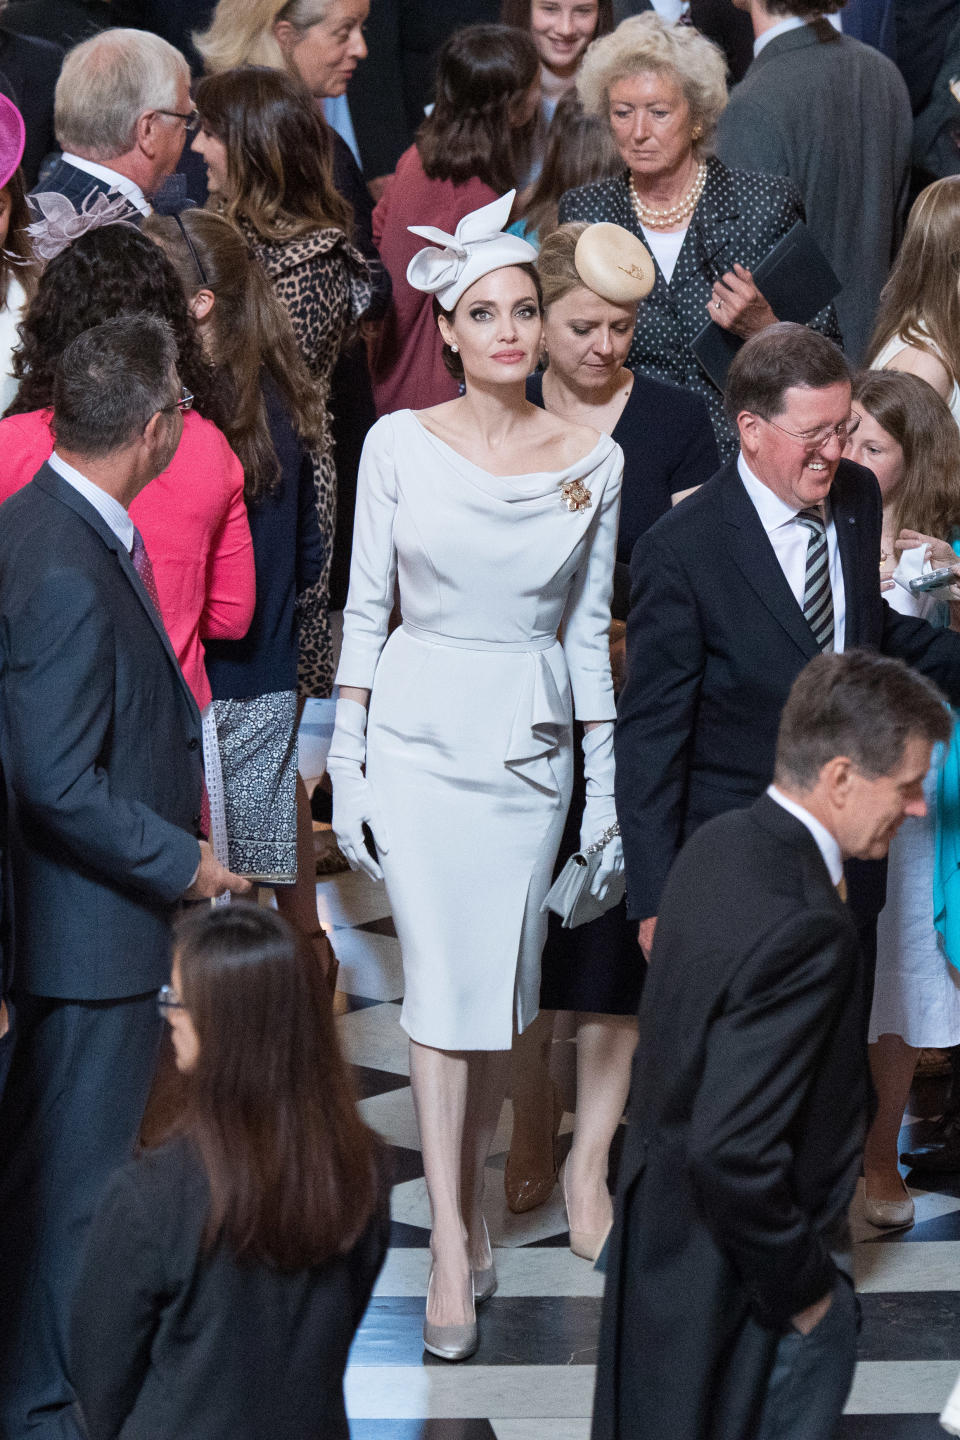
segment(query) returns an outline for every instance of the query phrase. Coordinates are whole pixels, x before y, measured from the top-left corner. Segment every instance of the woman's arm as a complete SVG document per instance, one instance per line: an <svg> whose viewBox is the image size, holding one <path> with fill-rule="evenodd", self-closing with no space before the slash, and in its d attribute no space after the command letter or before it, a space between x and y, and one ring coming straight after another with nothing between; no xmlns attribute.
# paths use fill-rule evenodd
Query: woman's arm
<svg viewBox="0 0 960 1440"><path fill-rule="evenodd" d="M207 556L204 608L199 621L199 632L202 639L240 639L246 634L252 618L256 599L256 582L253 546L243 492L244 478L241 464L224 439L222 465L226 473L227 505Z"/></svg>
<svg viewBox="0 0 960 1440"><path fill-rule="evenodd" d="M403 446L397 444L392 417L384 417L373 426L365 442L360 462L348 598L344 613L344 637L337 677L341 697L366 705L379 657L388 634L389 622L394 602L397 565L394 530L398 497L394 456Z"/></svg>
<svg viewBox="0 0 960 1440"><path fill-rule="evenodd" d="M591 729L593 723L613 720L615 716L609 649L610 610L618 528L623 461L619 446L603 464L616 468L607 480L600 498L592 535L583 562L574 578L565 609L561 633L573 695L575 716Z"/></svg>
<svg viewBox="0 0 960 1440"><path fill-rule="evenodd" d="M71 1375L91 1440L115 1440L135 1405L149 1368L151 1346L159 1320L164 1285L162 1262L154 1226L150 1224L135 1183L135 1172L125 1168L114 1176L96 1214L87 1241L74 1301L72 1328Z"/></svg>
<svg viewBox="0 0 960 1440"><path fill-rule="evenodd" d="M928 383L944 400L948 400L953 390L953 379L948 369L940 359L929 351L911 346L905 346L884 365L883 369L901 371L915 375Z"/></svg>

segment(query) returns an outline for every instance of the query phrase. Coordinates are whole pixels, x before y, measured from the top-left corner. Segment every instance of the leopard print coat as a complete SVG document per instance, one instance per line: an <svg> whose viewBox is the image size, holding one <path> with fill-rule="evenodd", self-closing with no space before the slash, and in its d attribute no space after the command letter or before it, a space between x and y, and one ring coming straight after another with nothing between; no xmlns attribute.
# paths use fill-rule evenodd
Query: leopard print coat
<svg viewBox="0 0 960 1440"><path fill-rule="evenodd" d="M372 285L366 261L339 228L324 228L288 241L263 240L244 217L239 220L251 251L256 255L290 316L301 352L318 386L325 418L321 438L311 451L320 528L326 542L326 557L320 579L299 597L299 685L301 694L324 697L332 692L334 666L328 614L329 582L336 520L337 480L328 401L331 375L346 333L370 305Z"/></svg>

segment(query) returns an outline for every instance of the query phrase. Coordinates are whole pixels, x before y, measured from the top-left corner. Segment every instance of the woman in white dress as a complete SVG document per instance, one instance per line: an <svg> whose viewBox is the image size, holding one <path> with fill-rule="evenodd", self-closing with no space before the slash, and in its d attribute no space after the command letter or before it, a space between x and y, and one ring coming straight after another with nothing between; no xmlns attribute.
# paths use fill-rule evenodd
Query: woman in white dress
<svg viewBox="0 0 960 1440"><path fill-rule="evenodd" d="M960 425L960 267L956 237L960 228L960 174L938 180L921 191L911 210L902 246L882 294L877 320L868 351L868 363L871 369L902 371L915 374L932 386L947 404L956 423Z"/></svg>
<svg viewBox="0 0 960 1440"><path fill-rule="evenodd" d="M934 871L941 762L936 755L925 783L926 817L908 818L890 844L886 904L879 917L877 968L869 1032L871 1068L878 1106L864 1149L864 1214L878 1227L899 1227L912 1223L914 1206L898 1169L898 1136L920 1048L947 1048L960 1042L960 954L947 959L934 924ZM905 563L918 566L925 552L935 567L958 563L950 541L960 537L960 435L947 407L926 382L908 373L864 371L854 385L853 412L861 420L844 453L876 473L883 500L881 580L888 603L898 611L960 630L960 589L956 585L916 595L903 585Z"/></svg>
<svg viewBox="0 0 960 1440"><path fill-rule="evenodd" d="M585 723L584 753L588 795L580 843L595 841L614 827L612 738L614 707L607 640L623 459L617 444L586 426L569 424L526 401L525 384L541 345L541 304L532 246L503 232L513 193L462 219L453 237L425 226L414 231L435 242L411 261L407 279L433 296L446 355L465 382L465 395L422 412L402 411L383 417L369 433L362 458L335 730L328 763L334 790L334 828L345 857L378 879L381 872L365 841L364 825L373 835L403 954L405 991L401 1022L410 1037L410 1069L433 1219L431 1272L423 1337L427 1349L445 1359L463 1359L477 1347L475 1304L493 1293L496 1281L482 1209L484 1165L505 1095L511 1039L537 1015L540 955L547 925L541 911L571 796L573 714ZM597 890L623 867L619 838L606 842ZM386 640L397 583L404 623Z"/></svg>

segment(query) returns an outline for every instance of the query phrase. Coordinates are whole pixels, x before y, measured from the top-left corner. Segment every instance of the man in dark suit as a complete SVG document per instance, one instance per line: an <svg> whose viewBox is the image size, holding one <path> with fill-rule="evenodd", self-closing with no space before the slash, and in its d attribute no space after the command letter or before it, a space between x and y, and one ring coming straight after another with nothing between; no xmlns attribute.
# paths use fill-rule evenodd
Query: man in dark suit
<svg viewBox="0 0 960 1440"><path fill-rule="evenodd" d="M790 176L801 193L809 228L844 286L835 302L845 348L857 362L864 356L881 291L901 238L907 196L913 119L906 85L894 64L874 48L839 32L820 13L841 8L835 0L733 0L737 7L750 13L753 22L755 58L731 97L717 130L717 156L730 167Z"/></svg>
<svg viewBox="0 0 960 1440"><path fill-rule="evenodd" d="M145 315L109 320L72 341L59 362L53 395L57 449L32 482L4 504L0 532L0 757L7 788L14 910L13 986L18 1034L0 1114L0 1269L5 1285L0 1314L0 1431L6 1439L78 1436L65 1367L69 1303L85 1232L110 1172L129 1155L143 1112L161 1035L156 993L169 977L169 922L177 901L250 888L223 868L197 834L201 816L202 756L199 716L156 608L152 566L126 509L145 485L166 467L182 434L175 340L166 324Z"/></svg>
<svg viewBox="0 0 960 1440"><path fill-rule="evenodd" d="M56 87L55 106L56 138L63 154L44 173L35 191L63 193L78 210L88 196L99 192L125 198L132 222L150 213L150 203L176 169L193 116L189 68L183 56L159 36L128 29L110 29L76 46L65 59Z"/></svg>
<svg viewBox="0 0 960 1440"><path fill-rule="evenodd" d="M903 659L936 681L954 703L960 702L960 635L893 612L878 588L882 497L872 473L840 457L851 421L850 371L842 353L827 339L806 327L782 323L767 328L744 345L730 368L726 397L728 413L740 432L741 454L639 538L631 563L632 590L627 629L626 683L621 696L616 734L617 806L624 841L629 915L640 922L640 944L649 953L665 878L681 845L703 822L727 810L748 806L770 782L779 714L798 671L820 650L870 646ZM884 897L881 867L856 865L850 869L850 900L867 942ZM805 608L808 568L815 580L810 599L816 601L824 564L829 578L830 624Z"/></svg>
<svg viewBox="0 0 960 1440"><path fill-rule="evenodd" d="M0 8L0 91L15 103L23 115L25 130L25 145L21 166L27 188L35 183L44 159L55 147L54 120L54 103L55 87L63 60L63 50L57 45L32 37L21 35L7 25L5 12Z"/></svg>
<svg viewBox="0 0 960 1440"><path fill-rule="evenodd" d="M856 1320L846 1215L858 1174L869 1104L865 997L856 929L840 894L844 856L877 861L906 815L924 815L923 785L933 744L950 738L950 719L937 688L898 662L860 650L814 658L795 681L781 719L773 786L748 809L722 815L703 827L683 848L668 881L641 1006L639 1040L609 1255L599 1350L593 1440L833 1440L856 1364Z"/></svg>

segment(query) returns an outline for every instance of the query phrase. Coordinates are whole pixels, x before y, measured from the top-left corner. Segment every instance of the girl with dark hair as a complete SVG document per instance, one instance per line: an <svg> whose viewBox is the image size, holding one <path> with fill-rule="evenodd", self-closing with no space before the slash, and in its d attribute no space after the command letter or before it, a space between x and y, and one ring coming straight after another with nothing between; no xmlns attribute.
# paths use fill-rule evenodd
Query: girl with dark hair
<svg viewBox="0 0 960 1440"><path fill-rule="evenodd" d="M231 399L227 436L244 469L244 491L254 548L257 600L251 625L243 640L207 642L206 659L223 768L225 819L230 859L235 871L274 887L279 909L312 947L318 963L333 985L336 966L317 915L312 826L308 799L297 769L297 597L321 577L325 549L317 521L309 447L324 425L313 382L298 348L288 315L237 228L225 218L196 208L175 217L149 217L143 230L160 244L177 271L207 354L229 386Z"/></svg>
<svg viewBox="0 0 960 1440"><path fill-rule="evenodd" d="M331 375L346 336L369 307L372 289L368 265L350 241L351 212L332 184L329 132L302 83L279 69L252 66L209 76L199 83L195 97L201 125L192 147L205 160L212 203L235 222L289 314L297 340L316 387L320 425L311 443L318 521L328 549L319 580L304 594L299 651L299 686L304 694L329 695L332 684L333 658L328 616L330 568L336 517L336 472L328 406Z"/></svg>
<svg viewBox="0 0 960 1440"><path fill-rule="evenodd" d="M389 1219L376 1138L359 1119L349 1075L338 1049L323 976L283 920L269 910L240 902L227 909L198 910L182 919L175 930L171 984L158 994L184 1084L184 1107L170 1138L116 1173L94 1219L76 1293L71 1372L91 1440L164 1436L283 1436L287 1440L349 1440L342 1385L348 1352L386 1251Z"/></svg>
<svg viewBox="0 0 960 1440"><path fill-rule="evenodd" d="M38 269L27 228L32 218L27 204L23 173L14 156L22 147L23 121L18 110L6 97L0 96L0 176L3 182L0 191L0 372L0 409L5 409L16 395L17 383L11 371L11 356L19 341L17 328L27 304L35 292Z"/></svg>
<svg viewBox="0 0 960 1440"><path fill-rule="evenodd" d="M438 58L435 106L418 131L415 143L400 157L396 172L374 212L374 236L393 283L393 303L372 349L371 366L377 410L380 415L405 407L420 408L455 398L459 385L443 368L440 341L428 298L413 288L406 279L407 268L421 242L407 230L410 223L427 224L452 234L463 217L517 186L527 170L539 94L537 53L530 36L504 25L472 25L456 32L443 45Z"/></svg>
<svg viewBox="0 0 960 1440"><path fill-rule="evenodd" d="M178 450L167 469L141 492L129 509L152 562L162 618L185 677L202 712L210 703L211 691L204 664L203 639L236 639L246 634L255 604L254 554L243 496L243 472L220 427L230 411L226 384L205 357L176 272L157 246L130 224L110 224L84 233L47 264L21 326L22 344L14 359L14 375L21 381L17 395L0 424L0 452L5 457L0 478L0 502L31 480L53 451L51 412L55 365L64 348L77 334L117 315L147 313L169 322L177 342L179 378L192 396Z"/></svg>
<svg viewBox="0 0 960 1440"><path fill-rule="evenodd" d="M900 1228L913 1222L915 1204L900 1175L898 1137L920 1048L949 1048L960 1043L960 954L955 944L957 919L952 907L944 914L936 898L939 855L950 853L954 843L960 793L955 740L946 757L937 753L924 784L925 816L906 819L889 848L886 904L878 919L876 975L868 1036L871 1072L878 1106L864 1148L864 1215L877 1228ZM854 382L852 408L860 423L844 454L875 472L882 498L881 581L888 603L900 612L960 630L960 585L916 595L890 577L911 557L916 571L925 553L935 566L955 565L960 544L960 433L946 403L925 380L900 370L864 370ZM944 919L952 920L952 929L944 934ZM953 841L944 845L944 829Z"/></svg>

